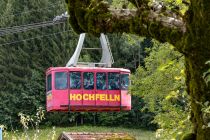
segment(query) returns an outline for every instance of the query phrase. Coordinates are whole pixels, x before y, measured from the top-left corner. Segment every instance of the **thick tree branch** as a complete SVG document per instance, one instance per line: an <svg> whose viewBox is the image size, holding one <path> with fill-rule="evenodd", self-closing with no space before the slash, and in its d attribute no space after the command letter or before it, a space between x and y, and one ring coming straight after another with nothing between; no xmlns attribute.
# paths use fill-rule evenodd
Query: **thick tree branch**
<svg viewBox="0 0 210 140"><path fill-rule="evenodd" d="M146 6L149 1L150 0L128 0L128 1L137 7L141 7L142 5Z"/></svg>
<svg viewBox="0 0 210 140"><path fill-rule="evenodd" d="M108 33L120 33L124 32L137 34L141 36L149 36L154 38L162 42L168 41L172 44L176 44L177 40L178 42L184 34L186 30L185 24L181 18L177 18L165 16L154 11L146 8L142 8L137 10L121 9L110 9L106 3L100 2L94 5L90 2L93 2L89 0L83 1L85 0L68 0L68 5L70 16L70 22L75 31L79 33L84 32L95 34L100 34L101 32Z"/></svg>

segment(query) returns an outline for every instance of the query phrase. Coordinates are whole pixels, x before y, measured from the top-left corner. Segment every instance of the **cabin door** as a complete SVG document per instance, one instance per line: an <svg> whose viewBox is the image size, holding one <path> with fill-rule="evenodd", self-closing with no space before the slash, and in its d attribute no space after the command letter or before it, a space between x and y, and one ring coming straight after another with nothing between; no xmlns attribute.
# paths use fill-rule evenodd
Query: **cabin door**
<svg viewBox="0 0 210 140"><path fill-rule="evenodd" d="M128 89L130 82L129 77L129 73L121 72L120 79L121 96L121 105L122 109L129 110L130 110L131 106L131 96L132 95L128 94Z"/></svg>
<svg viewBox="0 0 210 140"><path fill-rule="evenodd" d="M61 70L63 71L58 71L54 73L54 79L55 77L54 84L54 89L52 94L53 98L53 104L55 107L55 109L59 110L61 106L68 104L68 71Z"/></svg>
<svg viewBox="0 0 210 140"><path fill-rule="evenodd" d="M95 94L96 98L96 106L99 108L107 108L109 103L108 96L109 98L107 90L107 76L106 72L97 72L96 75L96 96Z"/></svg>

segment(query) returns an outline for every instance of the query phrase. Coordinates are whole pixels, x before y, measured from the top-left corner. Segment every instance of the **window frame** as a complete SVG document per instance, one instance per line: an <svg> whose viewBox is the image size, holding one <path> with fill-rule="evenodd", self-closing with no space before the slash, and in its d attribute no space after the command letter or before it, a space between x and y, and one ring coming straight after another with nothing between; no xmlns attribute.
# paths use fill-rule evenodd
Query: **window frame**
<svg viewBox="0 0 210 140"><path fill-rule="evenodd" d="M65 90L68 89L68 72L64 71L59 71L61 72L55 72L54 76L55 76L54 80L55 86L54 84L55 90ZM67 81L66 84L66 88L60 89L57 88L56 85L56 73L66 73L66 77Z"/></svg>
<svg viewBox="0 0 210 140"><path fill-rule="evenodd" d="M120 89L123 90L128 90L128 88L130 85L130 78L129 77L130 75L126 73L121 73L120 76ZM121 85L122 77L123 75L127 75L128 77L128 84L127 89L122 89L122 83Z"/></svg>
<svg viewBox="0 0 210 140"><path fill-rule="evenodd" d="M47 80L46 91L48 92L52 90L52 74L51 73L47 75ZM51 84L51 88L49 90L49 85L48 78L49 76L51 80L50 84L51 82L50 86Z"/></svg>
<svg viewBox="0 0 210 140"><path fill-rule="evenodd" d="M82 77L83 81L82 82L84 91L85 90L95 90L95 73L93 72L83 72ZM85 74L86 73L93 73L93 88L89 89L86 89L85 86L85 82L84 84L85 80L84 74Z"/></svg>
<svg viewBox="0 0 210 140"><path fill-rule="evenodd" d="M109 75L110 73L114 73L119 74L119 79L118 79L120 82L120 74L121 76L120 72L108 72L108 76L107 74L108 78L107 76L108 82L108 89L106 90L121 90L121 87L119 86L121 86L119 82L118 87L120 88L116 89L110 89L109 86L110 85L109 82Z"/></svg>
<svg viewBox="0 0 210 140"><path fill-rule="evenodd" d="M105 72L96 72L96 90L108 90L107 85L108 85L107 82L107 73ZM98 89L97 86L97 80L98 82L97 75L99 73L104 73L105 75L105 89Z"/></svg>
<svg viewBox="0 0 210 140"><path fill-rule="evenodd" d="M81 90L82 89L83 81L82 72L80 71L70 71L69 74L69 89L72 90ZM80 73L80 88L71 88L71 73L73 73L76 72Z"/></svg>

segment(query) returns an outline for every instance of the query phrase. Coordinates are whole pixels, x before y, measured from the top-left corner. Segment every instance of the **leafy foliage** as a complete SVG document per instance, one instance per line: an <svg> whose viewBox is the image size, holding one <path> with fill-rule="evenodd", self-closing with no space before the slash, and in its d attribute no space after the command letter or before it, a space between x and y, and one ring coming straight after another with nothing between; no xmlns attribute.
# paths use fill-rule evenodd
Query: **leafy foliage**
<svg viewBox="0 0 210 140"><path fill-rule="evenodd" d="M207 70L207 71L203 73L203 78L205 81L207 85L209 85L210 79L210 69ZM208 61L207 60L206 65L210 65L210 61Z"/></svg>
<svg viewBox="0 0 210 140"><path fill-rule="evenodd" d="M75 46L77 38L72 30L68 32L46 37L39 37L39 36L65 31L70 29L68 25L59 25L51 27L29 31L22 33L6 35L0 38L0 78L0 118L0 123L5 124L10 127L18 127L18 114L19 112L30 115L34 113L40 106L45 107L45 70L51 66L59 66L64 65L69 58L69 56L74 48L69 46ZM10 26L25 25L25 24L41 22L53 19L55 15L57 15L64 11L59 9L65 9L64 4L56 1L49 1L47 0L36 2L32 0L28 1L12 1L1 1L4 10L1 11L2 15L1 20L0 27L4 28ZM57 9L53 12L53 6ZM70 43L69 38L73 39Z"/></svg>
<svg viewBox="0 0 210 140"><path fill-rule="evenodd" d="M152 49L148 49L150 54L145 60L145 67L139 67L135 73L132 78L133 84L131 87L131 92L136 95L140 95L143 96L146 103L146 108L155 113L154 121L153 122L158 124L160 128L157 131L157 138L164 138L168 139L181 137L184 133L190 131L190 125L188 117L189 113L189 109L187 95L185 89L186 89L185 85L183 57L182 55L175 51L173 47L168 44L160 44L155 41L155 45Z"/></svg>

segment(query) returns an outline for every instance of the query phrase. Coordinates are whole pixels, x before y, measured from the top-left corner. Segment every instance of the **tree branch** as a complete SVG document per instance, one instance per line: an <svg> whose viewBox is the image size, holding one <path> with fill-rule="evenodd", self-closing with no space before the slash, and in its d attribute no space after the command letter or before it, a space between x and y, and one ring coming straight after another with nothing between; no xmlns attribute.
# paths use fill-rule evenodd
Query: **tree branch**
<svg viewBox="0 0 210 140"><path fill-rule="evenodd" d="M90 7L90 3L84 2L84 0L69 0L68 6L70 15L70 22L72 26L77 33L86 32L98 35L103 32L104 33L122 33L124 32L137 34L141 36L147 36L152 37L162 42L168 42L175 45L181 38L184 34L186 30L185 24L181 18L169 17L154 11L146 8L142 8L137 10L121 9L110 9L108 4L102 1Z"/></svg>
<svg viewBox="0 0 210 140"><path fill-rule="evenodd" d="M128 1L137 7L139 7L143 5L147 5L149 1L150 0L128 0Z"/></svg>

